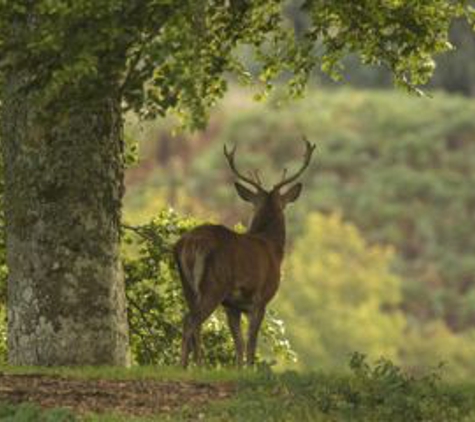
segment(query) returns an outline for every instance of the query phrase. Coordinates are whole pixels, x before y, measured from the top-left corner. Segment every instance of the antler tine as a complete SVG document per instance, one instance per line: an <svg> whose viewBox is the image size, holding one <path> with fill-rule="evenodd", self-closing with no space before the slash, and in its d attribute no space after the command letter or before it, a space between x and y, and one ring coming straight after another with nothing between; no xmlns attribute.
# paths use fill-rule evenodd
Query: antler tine
<svg viewBox="0 0 475 422"><path fill-rule="evenodd" d="M282 180L274 186L274 190L279 189L288 184L296 180L303 173L310 163L312 155L316 147L316 144L311 144L304 135L303 140L305 147L305 151L303 159L303 163L299 170L288 178L286 178L287 170L288 169L284 169Z"/></svg>
<svg viewBox="0 0 475 422"><path fill-rule="evenodd" d="M255 169L250 172L256 182L261 186L263 185L261 177L258 169Z"/></svg>
<svg viewBox="0 0 475 422"><path fill-rule="evenodd" d="M231 170L239 180L241 180L249 184L254 187L259 191L262 191L263 189L259 179L257 178L255 182L253 179L246 176L237 170L235 163L235 159L236 145L234 145L231 151L228 151L226 144L224 144L224 154L229 166Z"/></svg>
<svg viewBox="0 0 475 422"><path fill-rule="evenodd" d="M282 174L282 178L280 179L285 180L288 170L287 168L284 168Z"/></svg>

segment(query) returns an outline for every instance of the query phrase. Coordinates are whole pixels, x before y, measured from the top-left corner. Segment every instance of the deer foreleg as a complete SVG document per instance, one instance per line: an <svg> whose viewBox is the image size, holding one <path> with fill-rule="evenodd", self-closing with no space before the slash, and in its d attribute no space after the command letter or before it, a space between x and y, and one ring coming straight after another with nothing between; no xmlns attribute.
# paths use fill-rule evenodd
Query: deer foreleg
<svg viewBox="0 0 475 422"><path fill-rule="evenodd" d="M193 342L193 350L195 363L200 366L202 365L203 355L201 341L201 328L202 324L201 323L196 325L194 329Z"/></svg>
<svg viewBox="0 0 475 422"><path fill-rule="evenodd" d="M219 292L219 296L203 296L200 301L194 307L185 317L184 322L182 344L182 353L181 360L182 366L186 368L188 364L189 353L194 350L195 361L198 365L201 364L202 359L201 336L201 326L222 301L224 294L223 292Z"/></svg>
<svg viewBox="0 0 475 422"><path fill-rule="evenodd" d="M228 323L233 339L235 347L236 357L236 366L241 367L243 363L244 343L242 334L241 325L241 312L240 310L228 307L225 307Z"/></svg>
<svg viewBox="0 0 475 422"><path fill-rule="evenodd" d="M249 317L248 340L247 345L246 356L248 365L254 365L255 361L255 356L256 352L257 344L258 333L264 317L265 313L265 308L256 308L251 311Z"/></svg>

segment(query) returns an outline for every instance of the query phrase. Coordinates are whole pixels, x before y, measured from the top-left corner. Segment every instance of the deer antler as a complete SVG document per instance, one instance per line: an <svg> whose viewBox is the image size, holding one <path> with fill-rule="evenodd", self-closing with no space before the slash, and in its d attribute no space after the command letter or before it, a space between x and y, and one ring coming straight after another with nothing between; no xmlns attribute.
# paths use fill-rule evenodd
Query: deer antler
<svg viewBox="0 0 475 422"><path fill-rule="evenodd" d="M274 186L273 190L277 190L290 183L296 180L303 173L310 163L312 155L315 149L316 145L311 143L303 136L303 141L305 144L305 151L302 165L300 169L290 177L286 177L287 173L286 167L283 172L282 180Z"/></svg>
<svg viewBox="0 0 475 422"><path fill-rule="evenodd" d="M228 151L226 144L224 146L224 155L228 162L230 168L237 178L249 184L254 187L259 191L263 191L264 190L260 179L257 170L254 171L254 176L255 180L251 177L247 177L238 171L235 164L235 159L236 145L234 145L231 151Z"/></svg>

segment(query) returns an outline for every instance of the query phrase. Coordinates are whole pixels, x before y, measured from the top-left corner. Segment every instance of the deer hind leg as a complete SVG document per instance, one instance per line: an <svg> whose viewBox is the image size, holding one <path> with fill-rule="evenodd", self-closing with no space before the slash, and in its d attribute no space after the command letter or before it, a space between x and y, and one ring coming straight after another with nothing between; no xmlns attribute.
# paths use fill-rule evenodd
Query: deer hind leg
<svg viewBox="0 0 475 422"><path fill-rule="evenodd" d="M190 291L189 287L184 283L183 288L185 294L185 298L189 309L189 312L185 314L183 321L182 341L181 350L181 365L187 368L189 355L192 350L196 351L198 346L196 339L196 325L195 321L197 320L197 304L194 295Z"/></svg>
<svg viewBox="0 0 475 422"><path fill-rule="evenodd" d="M235 347L236 357L236 366L241 367L243 363L244 343L241 327L241 311L238 309L226 306L225 309L227 317L228 325L230 329L233 339Z"/></svg>
<svg viewBox="0 0 475 422"><path fill-rule="evenodd" d="M188 365L189 354L194 346L193 342L194 336L193 318L193 314L191 312L185 315L183 326L182 342L181 351L181 364L185 369Z"/></svg>
<svg viewBox="0 0 475 422"><path fill-rule="evenodd" d="M203 354L201 338L201 334L202 322L195 327L193 339L193 347L194 359L195 363L199 366L201 366L203 361Z"/></svg>
<svg viewBox="0 0 475 422"><path fill-rule="evenodd" d="M184 295L189 311L185 316L183 322L183 327L181 353L181 365L186 368L188 365L189 355L193 350L195 362L201 363L201 349L199 316L200 310L199 304L200 300L199 283L200 279L196 280L196 271L192 271L196 261L188 262L182 257L178 255L176 259ZM203 275L202 273L197 275L201 278Z"/></svg>
<svg viewBox="0 0 475 422"><path fill-rule="evenodd" d="M201 365L203 357L201 345L201 329L202 325L217 308L223 300L226 292L222 292L217 292L213 295L203 295L200 299L195 308L186 315L184 323L182 343L182 354L181 363L183 367L187 367L189 354L193 350L196 364Z"/></svg>
<svg viewBox="0 0 475 422"><path fill-rule="evenodd" d="M189 361L189 355L192 351L193 353L194 360L197 365L202 365L203 356L201 342L201 328L203 321L202 317L200 313L194 313L190 312L185 317L183 327L181 355L181 364L185 369L188 365Z"/></svg>
<svg viewBox="0 0 475 422"><path fill-rule="evenodd" d="M250 311L249 317L248 338L246 353L246 359L248 365L254 365L255 361L255 356L256 352L257 344L258 333L262 323L265 313L265 308L255 308Z"/></svg>
<svg viewBox="0 0 475 422"><path fill-rule="evenodd" d="M203 356L201 342L201 326L202 324L200 316L189 313L185 317L182 339L181 360L181 364L185 369L188 365L189 359L189 355L192 351L193 353L194 360L197 365L202 365Z"/></svg>

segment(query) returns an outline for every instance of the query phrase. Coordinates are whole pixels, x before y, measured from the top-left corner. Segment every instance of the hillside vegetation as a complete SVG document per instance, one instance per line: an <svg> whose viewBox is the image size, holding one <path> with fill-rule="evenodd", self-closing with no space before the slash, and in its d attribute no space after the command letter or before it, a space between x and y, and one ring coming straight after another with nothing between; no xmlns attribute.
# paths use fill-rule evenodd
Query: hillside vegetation
<svg viewBox="0 0 475 422"><path fill-rule="evenodd" d="M280 177L283 167L296 165L303 149L299 139L304 134L319 145L315 160L305 177L305 190L299 202L289 210L289 262L299 262L300 270L288 268L284 279L280 302L290 337L297 340L304 365L319 368L334 358L333 348L324 338L344 344L340 352L361 348L363 352L388 353L410 367L426 366L446 359L453 374L464 376L475 371L472 360L475 343L475 240L475 189L475 104L466 99L440 94L430 98L417 98L391 91L367 92L346 90L319 91L296 103L282 105L278 96L264 105L250 102L236 91L214 115L207 132L189 136L179 132L175 139L170 132L172 124L164 122L131 127L130 136L139 139L144 161L129 173L126 219L133 221L144 220L169 202L182 212L214 217L228 223L245 220L249 210L237 200L231 184L232 178L222 158L222 143L239 143L238 159L242 168L260 168L267 185L272 184ZM361 251L361 266L373 276L358 274L353 277L347 230L357 233L354 237ZM365 317L355 308L347 308L359 280L375 288L365 299ZM348 297L336 303L334 313L324 312L320 293L333 290L347 293ZM355 339L365 331L380 339L371 346ZM340 266L328 266L324 259L334 253ZM364 258L378 250L385 256L388 246L392 256ZM325 269L312 276L314 264ZM326 241L328 233L335 233L331 245ZM302 320L312 331L306 333ZM301 307L303 295L307 304Z"/></svg>

